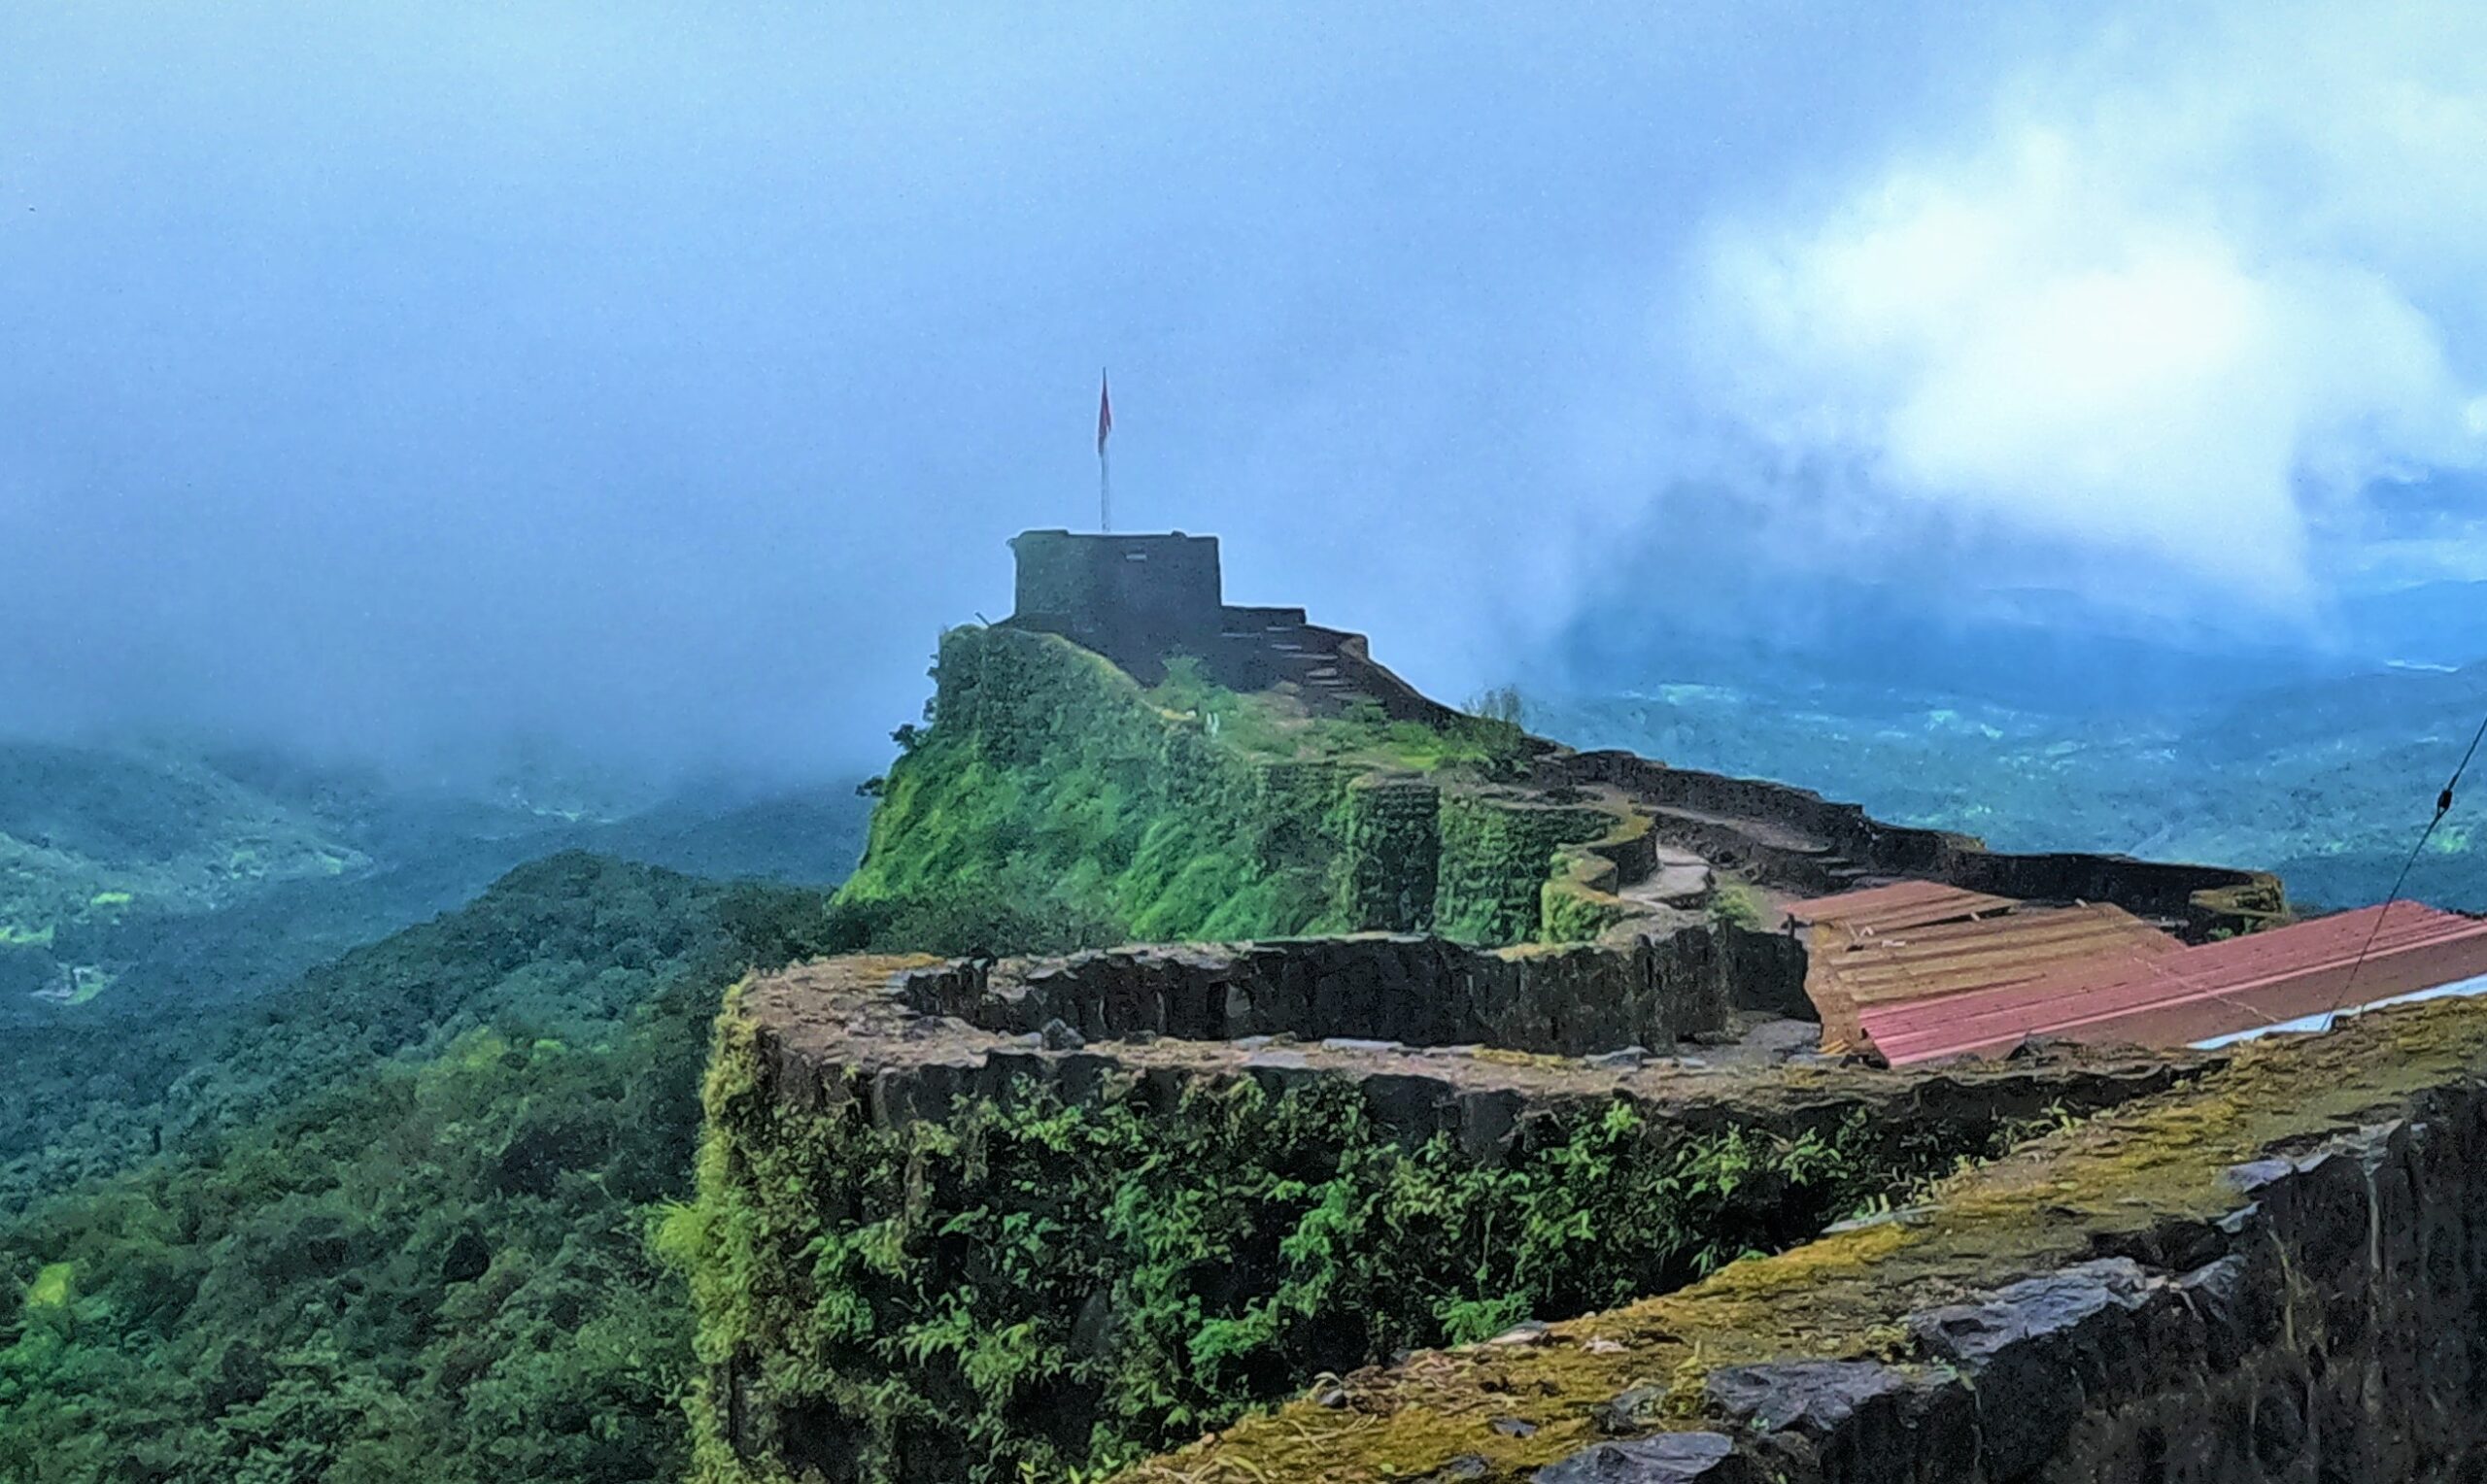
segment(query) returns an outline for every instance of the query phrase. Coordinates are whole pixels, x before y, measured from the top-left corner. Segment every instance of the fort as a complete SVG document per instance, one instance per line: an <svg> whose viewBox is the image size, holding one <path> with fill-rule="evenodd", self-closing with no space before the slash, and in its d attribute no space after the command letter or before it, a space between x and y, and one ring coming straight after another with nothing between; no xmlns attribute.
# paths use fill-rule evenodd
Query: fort
<svg viewBox="0 0 2487 1484"><path fill-rule="evenodd" d="M1065 1477L1111 1467L1136 1480L2255 1481L2476 1476L2487 1430L2468 1400L2487 1358L2487 1224L2470 1220L2487 1156L2487 1021L2466 997L2358 1015L2329 1035L2235 1041L2314 1004L2435 994L2487 971L2487 937L2447 913L2298 925L2270 875L2107 856L2001 854L1964 835L1890 825L1799 789L1563 747L1432 702L1303 610L1226 605L1213 537L1021 535L1016 612L1002 624L944 635L931 738L894 770L854 900L1008 865L952 849L939 813L1076 780L1051 823L994 853L1055 860L1187 941L990 958L871 952L805 963L739 986L720 1020L700 1172L698 1463L710 1481ZM1238 841L1209 891L1185 891L1152 840ZM1952 1057L1926 1024L1975 1026L1980 1057ZM1216 923L1281 930L1206 942Z"/></svg>

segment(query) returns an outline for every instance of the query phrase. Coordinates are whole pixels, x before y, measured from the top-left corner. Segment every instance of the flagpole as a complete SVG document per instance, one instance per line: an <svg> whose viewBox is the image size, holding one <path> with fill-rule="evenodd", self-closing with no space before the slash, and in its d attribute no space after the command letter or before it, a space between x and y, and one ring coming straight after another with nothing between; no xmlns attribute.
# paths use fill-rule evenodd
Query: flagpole
<svg viewBox="0 0 2487 1484"><path fill-rule="evenodd" d="M1105 369L1101 367L1100 397L1097 441L1097 450L1100 466L1100 533L1111 533L1110 482L1108 445L1111 422L1109 385Z"/></svg>

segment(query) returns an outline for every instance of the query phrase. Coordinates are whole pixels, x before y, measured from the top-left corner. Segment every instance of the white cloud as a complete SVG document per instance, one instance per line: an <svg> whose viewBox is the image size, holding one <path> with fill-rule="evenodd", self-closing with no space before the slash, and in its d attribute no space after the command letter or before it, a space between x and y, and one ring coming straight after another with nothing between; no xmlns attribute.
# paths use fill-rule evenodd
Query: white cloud
<svg viewBox="0 0 2487 1484"><path fill-rule="evenodd" d="M2397 8L2387 17L2260 5L2176 24L2115 28L2009 84L1946 145L1885 159L1809 211L1716 219L1696 258L1697 305L1685 331L1705 411L1789 457L1829 463L1877 498L2092 550L2137 554L2276 604L2297 599L2315 580L2314 546L2364 520L2376 486L2483 462L2487 260L2487 70L2461 65L2487 54L2487 23L2458 9Z"/></svg>

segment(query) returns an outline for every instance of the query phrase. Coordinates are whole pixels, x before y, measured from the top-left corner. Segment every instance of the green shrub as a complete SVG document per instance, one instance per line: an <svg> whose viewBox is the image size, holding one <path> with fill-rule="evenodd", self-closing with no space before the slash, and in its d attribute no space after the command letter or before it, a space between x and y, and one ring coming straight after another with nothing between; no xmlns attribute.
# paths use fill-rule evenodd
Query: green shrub
<svg viewBox="0 0 2487 1484"><path fill-rule="evenodd" d="M1764 928L1767 911L1765 900L1752 885L1740 881L1720 880L1714 887L1708 909L1711 921L1720 926L1758 930Z"/></svg>

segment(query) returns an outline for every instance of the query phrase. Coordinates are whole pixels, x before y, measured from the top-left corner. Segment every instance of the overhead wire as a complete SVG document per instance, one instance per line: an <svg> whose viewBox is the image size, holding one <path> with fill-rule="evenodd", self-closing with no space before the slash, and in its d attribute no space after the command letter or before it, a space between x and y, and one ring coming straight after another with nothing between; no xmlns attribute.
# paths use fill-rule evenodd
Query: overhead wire
<svg viewBox="0 0 2487 1484"><path fill-rule="evenodd" d="M2376 942L2392 907L2400 898L2415 861L2454 805L2457 789L2487 736L2487 715L2483 717L2461 759L2437 796L2433 814L2413 844L2352 963L2342 991L2326 1017L2336 1016L2344 1006L2351 1005L2359 973Z"/></svg>

